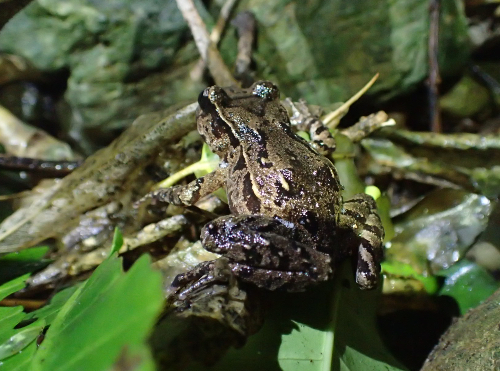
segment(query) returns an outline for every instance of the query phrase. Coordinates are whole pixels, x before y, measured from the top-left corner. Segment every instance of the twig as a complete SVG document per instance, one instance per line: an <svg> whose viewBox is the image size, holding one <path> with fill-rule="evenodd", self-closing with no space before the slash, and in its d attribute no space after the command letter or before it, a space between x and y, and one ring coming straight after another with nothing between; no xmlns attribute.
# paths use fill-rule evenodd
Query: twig
<svg viewBox="0 0 500 371"><path fill-rule="evenodd" d="M492 96L493 100L494 100L495 104L500 105L500 83L494 78L490 75L484 71L477 65L472 65L469 69L474 80L481 84L482 86L486 87Z"/></svg>
<svg viewBox="0 0 500 371"><path fill-rule="evenodd" d="M235 4L237 0L226 0L220 12L219 17L215 26L212 30L210 35L210 39L216 46L220 40L222 33L225 28L228 19Z"/></svg>
<svg viewBox="0 0 500 371"><path fill-rule="evenodd" d="M351 105L355 102L372 86L379 76L378 72L368 83L353 96L347 101L343 104L337 109L322 117L322 122L330 128L333 129L335 125L328 125L328 123L338 119L344 115L348 110Z"/></svg>
<svg viewBox="0 0 500 371"><path fill-rule="evenodd" d="M195 6L192 0L177 0L177 5L188 25L189 26L195 42L201 56L203 60L206 60L207 56L208 45L210 41L209 34L204 23L195 7Z"/></svg>
<svg viewBox="0 0 500 371"><path fill-rule="evenodd" d="M212 30L209 37L211 42L215 45L218 45L222 34L224 30L232 10L237 0L227 0L222 7L216 24ZM195 81L201 80L204 71L206 67L206 64L203 58L200 59L190 73L191 79Z"/></svg>
<svg viewBox="0 0 500 371"><path fill-rule="evenodd" d="M22 191L17 193L6 195L0 195L0 202L2 201L11 200L19 198L23 198L29 196L31 193L31 191Z"/></svg>
<svg viewBox="0 0 500 371"><path fill-rule="evenodd" d="M38 309L45 305L47 301L45 300L33 300L21 299L7 298L0 301L0 306L9 307L19 306L20 305L24 307L25 309L34 310Z"/></svg>
<svg viewBox="0 0 500 371"><path fill-rule="evenodd" d="M212 76L217 84L223 86L238 85L237 81L232 76L215 45L211 42L210 37L205 24L203 22L192 0L176 0L178 7L191 30L200 55L205 62Z"/></svg>
<svg viewBox="0 0 500 371"><path fill-rule="evenodd" d="M431 131L437 133L442 132L442 126L438 98L439 100L439 85L441 81L439 72L438 57L439 19L440 9L440 0L430 0L430 17L429 34L428 47L429 69L428 85L429 89L429 108Z"/></svg>

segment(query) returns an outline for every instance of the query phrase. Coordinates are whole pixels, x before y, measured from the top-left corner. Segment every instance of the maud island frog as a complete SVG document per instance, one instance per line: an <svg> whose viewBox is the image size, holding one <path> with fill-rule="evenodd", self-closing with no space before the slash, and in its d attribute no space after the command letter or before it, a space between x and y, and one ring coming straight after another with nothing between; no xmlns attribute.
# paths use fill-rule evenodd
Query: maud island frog
<svg viewBox="0 0 500 371"><path fill-rule="evenodd" d="M201 238L204 247L208 250L222 255L233 274L241 280L271 290L303 291L309 284L327 280L332 277L337 262L353 253L357 254L356 280L361 289L370 289L376 286L379 278L383 231L374 200L366 194L359 194L344 203L341 193L342 189L335 166L307 142L293 132L287 112L280 102L278 88L270 82L260 81L246 89L209 87L200 94L197 122L199 132L210 147L222 159L216 170L184 186L177 186L152 192L147 197L179 205L193 205L202 197L222 187L226 189L231 215L220 217L210 222L202 229ZM191 286L200 287L214 279L214 261L202 262L189 272L177 276L173 285L183 290ZM329 132L318 119L305 119L311 132L312 142L324 153L334 149L334 142Z"/></svg>

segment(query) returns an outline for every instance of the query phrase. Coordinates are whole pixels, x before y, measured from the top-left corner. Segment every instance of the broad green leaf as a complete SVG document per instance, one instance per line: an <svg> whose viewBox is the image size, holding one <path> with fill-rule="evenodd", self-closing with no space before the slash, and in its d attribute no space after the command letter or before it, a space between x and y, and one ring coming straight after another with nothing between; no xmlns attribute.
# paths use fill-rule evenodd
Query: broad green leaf
<svg viewBox="0 0 500 371"><path fill-rule="evenodd" d="M17 306L15 307L0 307L0 360L8 357L12 355L10 351L12 347L10 339L18 332L14 328L23 318L25 315L21 306Z"/></svg>
<svg viewBox="0 0 500 371"><path fill-rule="evenodd" d="M25 280L29 277L29 273L19 277L1 285L0 288L0 300L2 300L13 293L18 291L25 287Z"/></svg>
<svg viewBox="0 0 500 371"><path fill-rule="evenodd" d="M500 283L496 281L487 270L471 261L464 259L438 274L446 277L444 284L438 295L445 295L453 297L457 302L459 306L461 314L465 314L468 310L477 306L491 295L500 287Z"/></svg>
<svg viewBox="0 0 500 371"><path fill-rule="evenodd" d="M0 361L0 371L25 371L30 370L31 361L37 349L36 341L32 341L30 345L15 355Z"/></svg>
<svg viewBox="0 0 500 371"><path fill-rule="evenodd" d="M23 320L42 319L44 320L47 326L51 324L56 317L61 308L81 285L79 284L67 288L59 292L50 299L49 303L41 308L27 314Z"/></svg>
<svg viewBox="0 0 500 371"><path fill-rule="evenodd" d="M41 333L45 326L45 322L43 319L35 322L25 327L18 329L14 329L12 325L11 329L12 335L5 341L0 344L0 360L16 355L19 352L24 349L34 341Z"/></svg>
<svg viewBox="0 0 500 371"><path fill-rule="evenodd" d="M28 314L23 313L22 307L8 308L0 308L0 359L4 359L6 363L10 367L27 362L27 353L31 354L28 349L46 326L50 325L60 309L79 286L75 285L60 292L53 297L49 304L39 309ZM15 329L13 329L21 323L36 320L27 326ZM25 287L18 284L11 284L11 292L13 289Z"/></svg>
<svg viewBox="0 0 500 371"><path fill-rule="evenodd" d="M163 303L160 274L151 269L148 257L142 256L127 273L123 272L120 258L112 256L97 268L88 281L75 292L61 309L48 331L45 338L34 358L31 370L36 371L68 371L107 370L115 362L126 347L135 347L143 344Z"/></svg>
<svg viewBox="0 0 500 371"><path fill-rule="evenodd" d="M397 262L411 265L414 271L424 276L431 276L440 270L448 268L465 255L465 253L487 226L490 214L493 208L493 203L486 197L476 194L454 189L438 189L429 193L409 210L399 216L395 225L396 234L386 250L385 259L389 262Z"/></svg>
<svg viewBox="0 0 500 371"><path fill-rule="evenodd" d="M13 329L25 316L22 305L13 307L0 307L0 360L10 357L24 348L32 342L38 335L44 326L43 321L37 321L24 328L18 329ZM25 287L25 281L29 275L24 275L6 283L0 286L0 300Z"/></svg>
<svg viewBox="0 0 500 371"><path fill-rule="evenodd" d="M15 252L6 254L0 257L0 264L9 261L37 261L42 259L44 255L48 252L49 248L48 246L39 246L17 252Z"/></svg>
<svg viewBox="0 0 500 371"><path fill-rule="evenodd" d="M25 315L21 306L16 306L14 307L0 307L0 349L5 344L9 342L10 338L16 333L13 329L22 319ZM2 300L13 293L25 287L25 281L29 275L24 275L6 283L0 286L0 300ZM11 354L1 356L0 352L0 359L5 358Z"/></svg>
<svg viewBox="0 0 500 371"><path fill-rule="evenodd" d="M20 251L6 254L0 257L0 283L6 282L26 273L29 273L40 269L46 266L50 261L42 259L49 249L49 246L40 246Z"/></svg>

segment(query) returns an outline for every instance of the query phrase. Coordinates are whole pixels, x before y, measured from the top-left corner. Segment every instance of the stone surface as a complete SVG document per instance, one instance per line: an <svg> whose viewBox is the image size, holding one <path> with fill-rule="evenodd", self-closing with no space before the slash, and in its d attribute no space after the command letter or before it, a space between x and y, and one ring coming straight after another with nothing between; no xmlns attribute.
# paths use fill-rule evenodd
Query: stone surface
<svg viewBox="0 0 500 371"><path fill-rule="evenodd" d="M486 370L498 370L500 366L500 290L497 290L490 298L476 308L471 310L453 324L441 338L439 343L428 357L421 371L449 371L461 370L465 371Z"/></svg>

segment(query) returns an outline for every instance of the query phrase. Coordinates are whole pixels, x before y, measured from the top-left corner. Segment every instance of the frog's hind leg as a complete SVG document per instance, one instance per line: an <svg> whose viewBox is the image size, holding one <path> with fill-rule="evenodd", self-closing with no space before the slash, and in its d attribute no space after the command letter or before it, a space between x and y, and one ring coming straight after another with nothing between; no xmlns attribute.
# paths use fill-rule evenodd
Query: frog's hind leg
<svg viewBox="0 0 500 371"><path fill-rule="evenodd" d="M382 244L384 236L384 230L380 218L377 213L376 204L373 198L366 194L357 194L344 203L343 209L340 218L340 226L346 230L352 231L357 248L357 258L356 281L360 288L365 289L371 289L376 287L379 280L380 272L380 262L383 256L383 248Z"/></svg>
<svg viewBox="0 0 500 371"><path fill-rule="evenodd" d="M313 285L327 280L331 275L325 275L320 277L316 274L304 271L280 271L254 267L234 262L229 262L229 266L231 266L233 273L243 281L252 283L261 288L272 291L302 292Z"/></svg>
<svg viewBox="0 0 500 371"><path fill-rule="evenodd" d="M265 216L246 215L228 216L219 218L207 224L202 230L201 237L203 246L209 251L221 254L228 259L231 271L243 281L249 282L269 290L303 291L310 284L327 280L332 276L331 260L330 256L315 249L307 235L290 223Z"/></svg>

